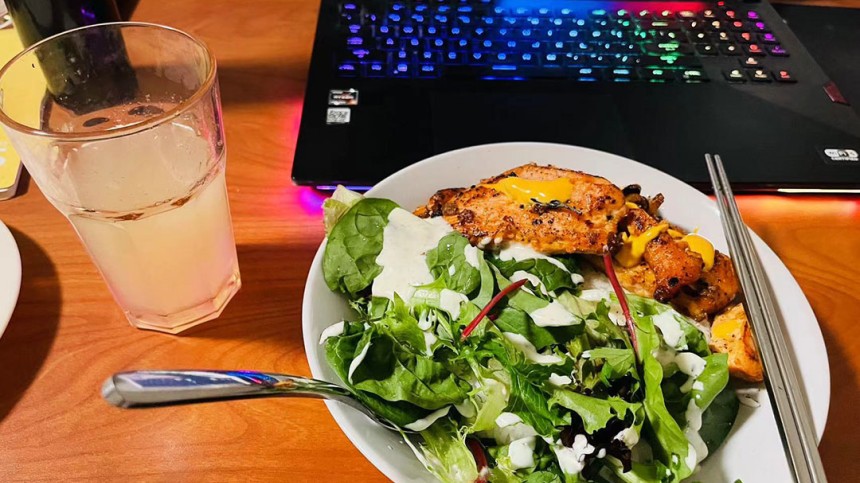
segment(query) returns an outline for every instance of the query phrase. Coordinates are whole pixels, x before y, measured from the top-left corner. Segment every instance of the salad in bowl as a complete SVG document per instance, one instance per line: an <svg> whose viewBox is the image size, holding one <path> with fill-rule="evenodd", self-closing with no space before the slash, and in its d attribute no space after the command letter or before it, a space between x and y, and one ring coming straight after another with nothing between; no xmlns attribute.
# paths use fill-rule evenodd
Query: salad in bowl
<svg viewBox="0 0 860 483"><path fill-rule="evenodd" d="M739 400L729 385L730 375L753 381L761 380L761 369L738 296L737 282L728 259L703 238L659 218L660 195L646 199L637 187L618 188L603 178L549 166L525 165L466 188L441 190L415 212L388 199L366 197L340 187L324 205L327 237L321 268L328 288L347 297L354 314L325 328L319 342L332 369L365 405L403 429L405 439L423 465L440 481L615 482L683 482L727 437L738 414Z"/></svg>

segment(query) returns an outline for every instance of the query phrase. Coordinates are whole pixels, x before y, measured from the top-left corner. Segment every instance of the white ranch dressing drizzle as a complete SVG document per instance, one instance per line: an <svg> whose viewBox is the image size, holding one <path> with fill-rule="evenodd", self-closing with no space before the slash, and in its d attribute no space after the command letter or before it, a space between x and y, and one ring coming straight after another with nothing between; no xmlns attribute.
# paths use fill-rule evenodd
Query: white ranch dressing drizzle
<svg viewBox="0 0 860 483"><path fill-rule="evenodd" d="M633 428L625 428L618 433L612 440L619 440L629 448L633 448L639 441L640 436L638 432Z"/></svg>
<svg viewBox="0 0 860 483"><path fill-rule="evenodd" d="M447 289L442 289L439 303L441 309L449 313L454 320L458 319L461 311L461 304L468 301L468 297L458 292Z"/></svg>
<svg viewBox="0 0 860 483"><path fill-rule="evenodd" d="M531 425L524 423L520 417L513 413L507 412L503 412L495 420L496 427L492 430L492 435L496 442L501 445L508 444L527 437L533 437L539 435Z"/></svg>
<svg viewBox="0 0 860 483"><path fill-rule="evenodd" d="M508 454L512 469L530 468L535 465L534 459L535 435L523 438L514 441L509 445Z"/></svg>
<svg viewBox="0 0 860 483"><path fill-rule="evenodd" d="M548 293L545 286L540 279L536 276L532 274L522 270L518 270L513 273L510 278L511 282L517 282L521 280L526 280L533 286L538 289L541 294L547 295Z"/></svg>
<svg viewBox="0 0 860 483"><path fill-rule="evenodd" d="M688 376L688 380L682 385L680 389L682 393L687 393L691 390L696 378L705 370L706 360L691 352L683 352L675 355L674 360L680 371Z"/></svg>
<svg viewBox="0 0 860 483"><path fill-rule="evenodd" d="M433 351L432 347L438 339L436 335L428 331L423 332L424 336L425 343L426 349L426 353L429 357L433 355Z"/></svg>
<svg viewBox="0 0 860 483"><path fill-rule="evenodd" d="M323 344L327 339L332 337L336 337L344 333L345 327L345 323L346 322L342 321L331 325L323 330L320 337L319 344Z"/></svg>
<svg viewBox="0 0 860 483"><path fill-rule="evenodd" d="M464 252L465 260L468 264L476 269L480 269L479 261L480 259L479 254L479 250L477 247L470 245L466 245L464 248Z"/></svg>
<svg viewBox="0 0 860 483"><path fill-rule="evenodd" d="M532 259L541 259L546 260L567 272L570 272L560 261L544 254L538 252L528 245L512 243L499 251L499 258L503 261L509 261L511 260L520 261Z"/></svg>
<svg viewBox="0 0 860 483"><path fill-rule="evenodd" d="M504 332L503 334L507 340L508 340L520 350L523 352L527 359L538 364L545 365L550 365L561 364L563 361L562 357L554 354L540 354L534 346L522 335L510 332Z"/></svg>
<svg viewBox="0 0 860 483"><path fill-rule="evenodd" d="M446 406L431 413L427 416L404 426L404 428L414 431L422 431L426 429L436 421L441 418L447 415L450 409L450 406Z"/></svg>
<svg viewBox="0 0 860 483"><path fill-rule="evenodd" d="M439 242L444 236L453 231L450 225L441 217L425 219L420 218L400 208L396 208L388 215L388 222L383 232L383 247L375 262L382 267L382 271L374 280L372 286L372 296L393 299L396 292L406 303L412 298L416 286L425 285L435 281L426 263L426 252L437 247Z"/></svg>
<svg viewBox="0 0 860 483"><path fill-rule="evenodd" d="M358 367L366 356L371 344L369 341L363 348L360 353L356 356L350 364L348 371L348 381L352 383L353 374Z"/></svg>
<svg viewBox="0 0 860 483"><path fill-rule="evenodd" d="M692 397L685 412L685 418L687 425L684 432L687 439L695 453L695 463L688 468L694 469L695 464L705 459L708 454L708 450L707 446L699 434L702 424L702 409L698 406ZM689 454L687 459L690 460Z"/></svg>
<svg viewBox="0 0 860 483"><path fill-rule="evenodd" d="M574 315L567 310L562 304L556 301L552 301L546 306L532 311L528 313L537 326L544 327L558 327L574 325L577 321Z"/></svg>
<svg viewBox="0 0 860 483"><path fill-rule="evenodd" d="M561 471L569 475L575 475L580 473L583 469L585 465L585 457L590 454L594 453L595 448L587 442L586 436L582 434L576 434L572 447L568 447L558 444L553 445L552 448L557 457Z"/></svg>
<svg viewBox="0 0 860 483"><path fill-rule="evenodd" d="M548 377L548 382L553 385L558 387L562 387L570 385L574 381L572 381L571 377L554 373L553 373Z"/></svg>
<svg viewBox="0 0 860 483"><path fill-rule="evenodd" d="M653 323L659 328L665 342L672 348L681 349L685 348L687 344L682 344L682 340L685 340L685 335L678 320L674 316L681 317L675 310L669 309L652 317Z"/></svg>

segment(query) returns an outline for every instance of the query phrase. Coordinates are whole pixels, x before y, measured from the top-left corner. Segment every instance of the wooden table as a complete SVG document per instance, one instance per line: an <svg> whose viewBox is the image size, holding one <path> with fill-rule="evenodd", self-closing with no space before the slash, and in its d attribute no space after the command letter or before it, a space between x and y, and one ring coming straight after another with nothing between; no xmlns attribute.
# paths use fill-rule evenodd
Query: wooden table
<svg viewBox="0 0 860 483"><path fill-rule="evenodd" d="M244 368L309 375L302 344L300 319L303 284L314 252L323 237L319 193L292 185L290 175L318 3L300 0L239 2L224 0L191 0L183 2L143 1L134 18L178 27L204 39L218 57L229 157L227 174L243 287L219 319L176 337L129 328L70 226L31 182L27 194L0 204L0 217L11 228L23 255L23 284L17 309L0 344L0 481L29 480L217 481L224 480L360 481L384 479L350 444L320 402L261 400L129 412L109 407L99 397L100 383L112 372L143 368ZM860 308L860 198L754 196L741 199L741 208L748 222L786 263L812 303L828 346L833 384L829 423L820 449L832 482L856 481L860 468L856 404L860 397L860 340L854 332ZM859 0L843 0L841 4L860 6Z"/></svg>

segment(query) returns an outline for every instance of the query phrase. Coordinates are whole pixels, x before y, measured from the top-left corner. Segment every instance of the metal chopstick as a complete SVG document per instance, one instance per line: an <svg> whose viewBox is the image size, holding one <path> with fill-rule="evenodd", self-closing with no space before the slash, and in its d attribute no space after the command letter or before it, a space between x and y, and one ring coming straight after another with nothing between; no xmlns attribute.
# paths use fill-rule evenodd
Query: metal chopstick
<svg viewBox="0 0 860 483"><path fill-rule="evenodd" d="M766 375L766 383L789 465L796 483L823 483L827 481L818 451L814 426L805 393L800 381L775 309L772 294L748 231L739 212L720 157L706 154L705 157L731 254L745 297L745 304L752 331L756 341Z"/></svg>

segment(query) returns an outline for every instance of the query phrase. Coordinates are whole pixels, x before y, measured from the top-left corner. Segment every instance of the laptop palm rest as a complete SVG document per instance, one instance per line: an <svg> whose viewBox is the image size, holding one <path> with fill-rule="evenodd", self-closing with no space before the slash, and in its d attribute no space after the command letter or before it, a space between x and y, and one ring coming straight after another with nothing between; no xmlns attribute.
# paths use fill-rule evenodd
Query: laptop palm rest
<svg viewBox="0 0 860 483"><path fill-rule="evenodd" d="M455 92L437 91L431 96L432 130L434 152L438 153L468 146L497 142L538 141L587 146L631 157L633 153L612 95L591 92L573 93L558 93L516 92L494 93L461 91Z"/></svg>

